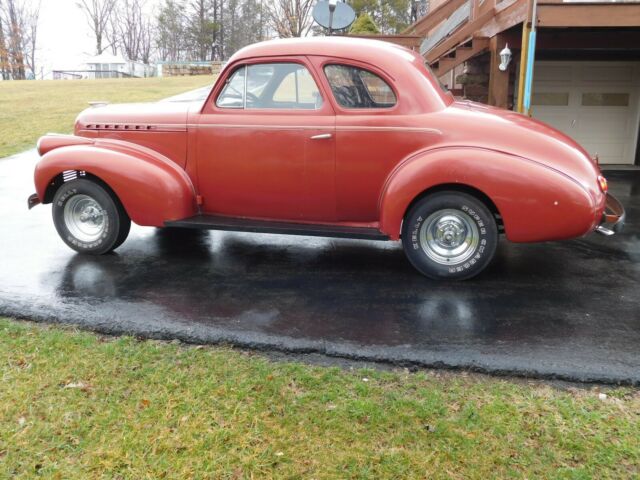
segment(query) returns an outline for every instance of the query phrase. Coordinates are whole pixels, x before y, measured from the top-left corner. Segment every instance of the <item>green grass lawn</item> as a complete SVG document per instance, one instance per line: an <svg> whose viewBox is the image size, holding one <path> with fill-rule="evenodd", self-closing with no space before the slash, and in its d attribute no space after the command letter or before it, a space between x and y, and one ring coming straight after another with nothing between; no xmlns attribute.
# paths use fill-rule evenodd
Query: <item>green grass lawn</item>
<svg viewBox="0 0 640 480"><path fill-rule="evenodd" d="M193 77L181 77L137 79L90 80L68 81L10 81L0 82L0 158L34 147L38 138L47 132L72 133L74 121L79 112L88 107L88 102L94 100L104 100L115 103L121 102L154 101L213 83L214 78L210 76L197 76Z"/></svg>
<svg viewBox="0 0 640 480"><path fill-rule="evenodd" d="M163 478L263 478L400 479L429 478L456 479L522 478L537 479L638 478L640 461L640 393L631 389L615 389L601 399L597 389L557 388L538 382L511 381L475 375L347 370L271 361L260 356L221 347L197 347L128 338L107 338L66 328L42 326L0 319L0 478L122 479Z"/></svg>

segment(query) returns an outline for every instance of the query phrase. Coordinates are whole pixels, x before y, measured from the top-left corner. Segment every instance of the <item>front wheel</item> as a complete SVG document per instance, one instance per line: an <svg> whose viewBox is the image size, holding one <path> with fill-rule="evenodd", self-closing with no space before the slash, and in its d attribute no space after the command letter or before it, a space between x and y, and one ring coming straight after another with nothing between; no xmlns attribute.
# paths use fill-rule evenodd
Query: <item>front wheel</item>
<svg viewBox="0 0 640 480"><path fill-rule="evenodd" d="M459 192L440 192L428 196L418 201L409 211L404 220L402 230L402 242L405 253L414 267L426 276L435 279L448 279L461 280L470 278L480 273L490 262L494 256L498 241L498 229L493 215L483 203L471 195Z"/></svg>
<svg viewBox="0 0 640 480"><path fill-rule="evenodd" d="M103 184L85 178L81 178L64 183L58 190L54 196L52 214L55 227L63 241L70 247L78 252L98 255L110 252L122 244L128 235L131 223L129 218L117 197Z"/></svg>

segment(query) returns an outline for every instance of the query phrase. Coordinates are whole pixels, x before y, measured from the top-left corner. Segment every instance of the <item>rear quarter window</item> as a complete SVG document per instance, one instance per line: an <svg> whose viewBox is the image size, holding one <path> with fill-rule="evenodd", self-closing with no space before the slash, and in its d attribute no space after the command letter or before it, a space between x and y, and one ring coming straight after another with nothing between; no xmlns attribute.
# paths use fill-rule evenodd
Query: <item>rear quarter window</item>
<svg viewBox="0 0 640 480"><path fill-rule="evenodd" d="M347 65L332 64L324 66L324 71L336 101L341 107L351 109L374 108L390 108L396 105L397 101L396 95L390 85L378 75L366 69Z"/></svg>

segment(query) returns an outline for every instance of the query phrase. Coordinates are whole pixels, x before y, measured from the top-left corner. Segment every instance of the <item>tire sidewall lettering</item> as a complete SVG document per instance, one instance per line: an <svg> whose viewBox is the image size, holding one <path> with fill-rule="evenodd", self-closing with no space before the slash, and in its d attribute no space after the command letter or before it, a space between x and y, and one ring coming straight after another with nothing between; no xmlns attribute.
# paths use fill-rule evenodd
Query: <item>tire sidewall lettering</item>
<svg viewBox="0 0 640 480"><path fill-rule="evenodd" d="M63 208L67 201L69 199L73 196L79 193L77 188L72 188L67 191L63 193L60 197L57 202L57 206Z"/></svg>

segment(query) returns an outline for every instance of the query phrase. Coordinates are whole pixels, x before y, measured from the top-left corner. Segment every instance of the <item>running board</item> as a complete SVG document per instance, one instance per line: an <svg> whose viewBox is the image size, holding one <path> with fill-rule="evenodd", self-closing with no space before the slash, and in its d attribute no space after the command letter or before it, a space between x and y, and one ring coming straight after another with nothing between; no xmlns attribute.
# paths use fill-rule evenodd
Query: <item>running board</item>
<svg viewBox="0 0 640 480"><path fill-rule="evenodd" d="M209 215L197 215L183 220L165 222L165 226L172 227L232 231L278 234L360 239L385 241L391 238L374 228L341 226L316 224L307 224L269 221Z"/></svg>

